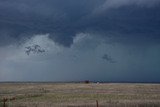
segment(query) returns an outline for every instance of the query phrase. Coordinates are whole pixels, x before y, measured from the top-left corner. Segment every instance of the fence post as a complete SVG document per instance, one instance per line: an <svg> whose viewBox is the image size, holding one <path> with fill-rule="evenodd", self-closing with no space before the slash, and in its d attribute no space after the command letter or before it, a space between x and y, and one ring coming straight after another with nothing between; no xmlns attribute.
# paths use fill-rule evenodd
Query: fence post
<svg viewBox="0 0 160 107"><path fill-rule="evenodd" d="M3 107L6 107L6 102L8 99L7 98L3 98Z"/></svg>
<svg viewBox="0 0 160 107"><path fill-rule="evenodd" d="M99 107L98 100L96 100L96 107Z"/></svg>

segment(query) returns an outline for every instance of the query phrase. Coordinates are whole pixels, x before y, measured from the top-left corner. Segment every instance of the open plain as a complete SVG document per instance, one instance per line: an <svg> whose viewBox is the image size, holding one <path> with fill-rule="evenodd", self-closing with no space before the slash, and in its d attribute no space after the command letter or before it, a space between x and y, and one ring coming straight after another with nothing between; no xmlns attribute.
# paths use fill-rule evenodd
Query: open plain
<svg viewBox="0 0 160 107"><path fill-rule="evenodd" d="M160 107L160 84L151 84L129 83L77 83L0 83L0 107L4 107L4 99L8 99L5 103L5 107L98 107L151 107Z"/></svg>

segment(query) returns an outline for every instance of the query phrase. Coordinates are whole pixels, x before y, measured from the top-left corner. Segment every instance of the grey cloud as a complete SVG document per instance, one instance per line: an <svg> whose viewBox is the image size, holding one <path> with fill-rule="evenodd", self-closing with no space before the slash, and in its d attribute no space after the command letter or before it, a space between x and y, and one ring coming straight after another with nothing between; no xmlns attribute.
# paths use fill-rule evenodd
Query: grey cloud
<svg viewBox="0 0 160 107"><path fill-rule="evenodd" d="M26 49L26 51L25 51L27 55L30 55L30 53L35 53L33 54L37 53L37 54L45 52L45 49L42 49L39 45L35 44L35 45L25 47Z"/></svg>
<svg viewBox="0 0 160 107"><path fill-rule="evenodd" d="M106 0L106 2L99 8L104 9L106 9L117 8L130 5L134 5L142 7L151 7L156 5L160 3L160 1L158 0Z"/></svg>
<svg viewBox="0 0 160 107"><path fill-rule="evenodd" d="M102 56L102 60L103 59L111 63L115 63L117 61L114 61L112 57L107 54L105 54Z"/></svg>
<svg viewBox="0 0 160 107"><path fill-rule="evenodd" d="M159 15L160 5L158 0L119 0L82 0L78 1L72 0L31 0L0 0L0 80L63 80L83 80L87 79L94 80L115 80L119 81L122 80L135 81L133 80L142 81L140 80L147 81L148 80L159 81L159 65L160 61L159 56L160 44L160 13ZM29 56L25 54L25 47L34 45L38 45L46 51L41 54L30 54ZM112 62L116 60L116 63L105 63L108 62ZM150 79L151 74L154 78Z"/></svg>
<svg viewBox="0 0 160 107"><path fill-rule="evenodd" d="M87 79L91 80L108 81L150 81L159 81L158 76L159 72L159 61L160 61L159 57L160 52L159 50L160 46L153 44L149 46L131 46L123 44L115 43L117 44L109 44L105 43L101 37L97 35L92 36L91 35L92 39L88 39L89 34L80 33L82 34L77 34L71 47L65 47L55 43L52 39L50 39L48 34L42 35L35 35L30 39L20 46L15 45L10 47L6 47L3 49L1 49L0 62L0 81L6 80L13 81L13 80L20 81L28 81L26 80L35 81L64 81L83 80ZM46 49L46 52L43 54L36 54L26 55L24 51L25 47L31 44L37 44ZM95 44L96 47L92 50L90 45L86 44L90 42L90 44ZM83 48L78 44L84 44L85 48ZM146 77L137 76L137 74L144 75ZM152 74L155 78L150 79L150 74L151 76ZM102 55L104 55L104 60L102 60ZM116 63L111 63L111 62L116 60ZM2 57L2 51L3 50L4 54ZM76 54L76 56L73 60L73 58Z"/></svg>
<svg viewBox="0 0 160 107"><path fill-rule="evenodd" d="M71 0L67 1L63 0L61 2L57 0L48 0L44 2L43 0L34 0L30 1L26 0L19 0L13 1L9 0L3 1L5 0L0 0L0 34L1 32L0 40L4 40L5 34L9 35L9 38L4 41L6 42L0 44L6 45L10 43L20 42L24 42L25 38L31 38L35 34L39 34L50 33L50 37L58 43L65 46L69 46L73 43L73 39L76 35L76 34L81 32L88 33L95 33L99 35L104 36L115 38L115 40L124 39L119 41L123 42L132 41L135 37L135 41L145 42L144 38L146 38L152 42L155 41L159 42L159 19L160 15L158 14L160 9L158 0L154 0L150 3L152 0L131 0L133 1L126 0L120 1L122 0L86 0L77 1ZM100 8L98 7L112 7L117 6L123 8L115 9L110 9L99 14L92 15L93 11ZM141 5L139 4L144 4L144 7L134 6L129 4ZM146 8L147 4L153 4L150 8ZM123 5L127 5L126 7Z"/></svg>
<svg viewBox="0 0 160 107"><path fill-rule="evenodd" d="M5 0L7 1L0 0L0 24L0 29L6 30L11 36L17 39L18 36L20 38L25 37L21 34L26 34L30 35L42 33L48 33L52 34L51 38L53 38L58 42L67 46L69 46L72 42L72 38L78 31L79 33L79 28L78 28L74 25L78 19L83 16L89 13L92 9L93 8L100 3L102 3L95 0L91 0L87 1L83 0L80 2L76 2L72 0L68 1L62 0L63 1L55 0L48 0L44 2L43 0L35 0L31 1L23 0L15 0L17 1Z"/></svg>

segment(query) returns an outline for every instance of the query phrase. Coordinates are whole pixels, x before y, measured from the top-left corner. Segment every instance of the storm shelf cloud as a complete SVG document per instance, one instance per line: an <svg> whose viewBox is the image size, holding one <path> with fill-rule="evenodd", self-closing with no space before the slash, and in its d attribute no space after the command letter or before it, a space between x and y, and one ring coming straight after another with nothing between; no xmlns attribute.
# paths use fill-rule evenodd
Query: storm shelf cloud
<svg viewBox="0 0 160 107"><path fill-rule="evenodd" d="M30 1L26 0L0 0L0 81L77 81L82 80L105 81L122 81L145 82L160 82L159 76L160 74L160 66L159 68L160 59L159 55L160 53L160 0L82 0L78 1L72 0L34 0Z"/></svg>

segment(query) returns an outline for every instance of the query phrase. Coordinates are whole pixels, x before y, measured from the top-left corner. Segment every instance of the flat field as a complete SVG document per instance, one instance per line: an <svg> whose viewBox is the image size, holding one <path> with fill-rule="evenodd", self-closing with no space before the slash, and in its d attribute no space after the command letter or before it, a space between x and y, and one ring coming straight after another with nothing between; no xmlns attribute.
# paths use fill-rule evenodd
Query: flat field
<svg viewBox="0 0 160 107"><path fill-rule="evenodd" d="M3 100L5 98L7 99L6 103L6 107L98 107L151 107L160 107L160 84L147 84L125 83L91 83L87 84L83 83L0 83L0 107L4 107ZM98 105L96 101L96 99L98 101Z"/></svg>

